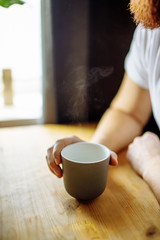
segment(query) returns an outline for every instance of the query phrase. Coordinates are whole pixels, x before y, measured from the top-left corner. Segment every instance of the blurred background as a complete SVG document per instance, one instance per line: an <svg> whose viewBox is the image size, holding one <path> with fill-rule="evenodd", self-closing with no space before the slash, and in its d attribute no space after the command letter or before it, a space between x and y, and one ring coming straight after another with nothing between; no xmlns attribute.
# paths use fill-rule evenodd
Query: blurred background
<svg viewBox="0 0 160 240"><path fill-rule="evenodd" d="M41 5L40 0L27 0L24 5L15 4L8 8L4 8L0 7L0 83L0 124L2 125L6 123L14 124L25 120L38 119L42 118L42 72L41 27Z"/></svg>
<svg viewBox="0 0 160 240"><path fill-rule="evenodd" d="M1 31L0 44L0 126L10 126L43 123L71 123L98 122L119 88L124 72L124 60L130 45L135 27L130 14L128 4L128 0L119 1L103 0L83 0L79 1L71 0L26 0L24 5L14 5L8 8L4 8L0 7L0 27ZM152 117L147 127L148 130L157 131L157 127Z"/></svg>

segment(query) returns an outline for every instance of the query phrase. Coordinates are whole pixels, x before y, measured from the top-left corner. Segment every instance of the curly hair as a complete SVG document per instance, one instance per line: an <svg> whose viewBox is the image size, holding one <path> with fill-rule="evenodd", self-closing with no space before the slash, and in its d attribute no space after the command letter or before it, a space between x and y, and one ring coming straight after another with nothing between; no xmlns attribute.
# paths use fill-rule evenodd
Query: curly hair
<svg viewBox="0 0 160 240"><path fill-rule="evenodd" d="M134 20L136 23L137 24L141 23L145 28L151 28L149 29L159 28L160 26L160 0L135 0L137 1L131 0L130 3L130 10L133 15Z"/></svg>

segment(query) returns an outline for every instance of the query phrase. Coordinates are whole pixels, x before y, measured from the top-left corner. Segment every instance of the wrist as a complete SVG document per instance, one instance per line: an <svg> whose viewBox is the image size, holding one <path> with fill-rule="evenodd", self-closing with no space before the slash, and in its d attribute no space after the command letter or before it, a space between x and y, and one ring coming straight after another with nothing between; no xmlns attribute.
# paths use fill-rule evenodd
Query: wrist
<svg viewBox="0 0 160 240"><path fill-rule="evenodd" d="M147 182L152 180L153 179L159 177L160 179L160 156L157 156L153 158L152 157L151 161L148 162L145 167L142 175L143 179L147 181Z"/></svg>

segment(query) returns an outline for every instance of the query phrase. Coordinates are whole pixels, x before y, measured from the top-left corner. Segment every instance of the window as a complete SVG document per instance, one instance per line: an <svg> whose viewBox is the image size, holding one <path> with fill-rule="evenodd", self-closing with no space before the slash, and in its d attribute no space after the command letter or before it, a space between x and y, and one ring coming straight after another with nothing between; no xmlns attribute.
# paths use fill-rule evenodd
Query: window
<svg viewBox="0 0 160 240"><path fill-rule="evenodd" d="M0 127L7 121L13 122L14 121L19 121L19 123L24 120L40 120L42 117L42 66L41 59L42 61L41 50L41 19L40 0L25 0L25 5L13 5L7 9L0 7L0 30L1 34L0 39Z"/></svg>

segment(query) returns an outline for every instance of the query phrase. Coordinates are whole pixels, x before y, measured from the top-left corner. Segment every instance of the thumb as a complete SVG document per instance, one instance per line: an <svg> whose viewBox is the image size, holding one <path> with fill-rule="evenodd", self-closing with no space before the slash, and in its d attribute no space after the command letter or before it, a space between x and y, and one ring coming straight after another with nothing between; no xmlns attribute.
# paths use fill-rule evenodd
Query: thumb
<svg viewBox="0 0 160 240"><path fill-rule="evenodd" d="M109 164L113 166L117 166L118 164L118 157L116 153L112 151L111 150L110 163Z"/></svg>

